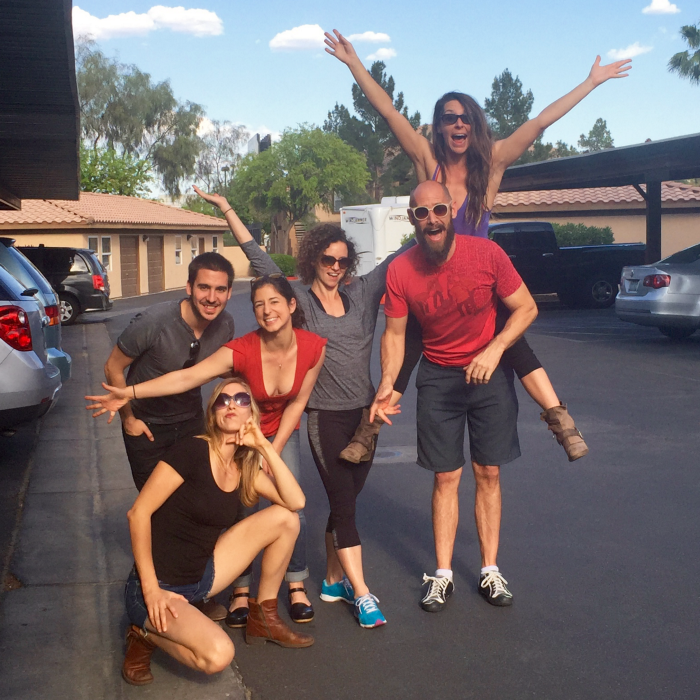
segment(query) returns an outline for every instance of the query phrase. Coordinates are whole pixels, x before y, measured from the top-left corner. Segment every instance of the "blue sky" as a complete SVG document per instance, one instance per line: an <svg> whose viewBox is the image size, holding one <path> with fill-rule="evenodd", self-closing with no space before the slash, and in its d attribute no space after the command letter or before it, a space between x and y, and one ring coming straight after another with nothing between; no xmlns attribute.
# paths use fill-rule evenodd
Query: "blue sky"
<svg viewBox="0 0 700 700"><path fill-rule="evenodd" d="M544 135L547 140L574 143L600 117L605 118L618 146L700 132L700 88L666 71L669 56L686 48L679 36L679 26L700 21L698 0L547 0L484 2L364 0L343 3L265 0L243 3L220 0L182 0L182 6L158 6L151 0L79 0L74 3L74 25L91 29L103 51L150 73L155 80L169 79L178 98L203 103L210 118L242 123L249 129L278 132L302 122L321 124L337 100L351 108L351 75L345 66L314 45L315 25L349 34L379 33L379 42L359 41L354 44L363 60L378 51L394 55L385 61L411 111L419 109L424 123L430 119L435 101L446 91L457 89L471 94L481 103L490 94L493 77L509 67L535 95L533 115L585 79L597 53L610 63L609 52L638 47L630 77L603 84Z"/></svg>

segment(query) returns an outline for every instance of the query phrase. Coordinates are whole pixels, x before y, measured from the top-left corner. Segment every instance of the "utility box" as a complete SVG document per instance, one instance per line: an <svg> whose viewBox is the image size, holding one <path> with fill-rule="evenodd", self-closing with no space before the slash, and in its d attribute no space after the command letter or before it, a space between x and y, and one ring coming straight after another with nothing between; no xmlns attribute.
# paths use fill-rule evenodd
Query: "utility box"
<svg viewBox="0 0 700 700"><path fill-rule="evenodd" d="M409 196L384 197L380 204L374 204L343 207L340 212L341 216L341 226L356 245L360 260L356 274L361 275L368 273L389 255L401 247L401 239L415 232L408 218Z"/></svg>

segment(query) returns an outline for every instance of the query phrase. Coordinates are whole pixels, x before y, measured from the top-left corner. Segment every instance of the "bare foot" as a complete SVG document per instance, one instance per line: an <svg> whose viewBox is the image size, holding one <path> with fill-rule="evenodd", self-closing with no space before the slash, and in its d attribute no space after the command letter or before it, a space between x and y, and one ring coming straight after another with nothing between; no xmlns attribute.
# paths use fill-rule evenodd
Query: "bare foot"
<svg viewBox="0 0 700 700"><path fill-rule="evenodd" d="M248 587L242 587L238 588L235 587L229 603L229 611L231 612L236 609L245 607L245 608L249 607L248 602L249 594L250 592Z"/></svg>
<svg viewBox="0 0 700 700"><path fill-rule="evenodd" d="M302 603L306 605L311 605L307 595L303 590L303 583L302 586L296 585L293 587L290 586L289 589L291 596L291 604Z"/></svg>

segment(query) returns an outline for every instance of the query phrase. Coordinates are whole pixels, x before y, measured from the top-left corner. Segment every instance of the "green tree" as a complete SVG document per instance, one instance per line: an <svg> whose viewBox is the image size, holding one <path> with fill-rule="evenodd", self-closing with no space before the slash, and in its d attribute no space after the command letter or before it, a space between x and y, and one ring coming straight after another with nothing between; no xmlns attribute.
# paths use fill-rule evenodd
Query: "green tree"
<svg viewBox="0 0 700 700"><path fill-rule="evenodd" d="M150 162L166 191L175 196L180 194L180 182L195 173L195 163L202 146L196 131L205 112L200 105L190 102L181 102L176 99L168 81L153 83L150 76L133 65L124 65L102 53L91 40L78 43L76 54L76 71L81 114L82 137L94 146L105 145L119 153L125 153Z"/></svg>
<svg viewBox="0 0 700 700"><path fill-rule="evenodd" d="M308 125L302 125L296 129L286 129L279 142L273 144L271 148L257 155L249 155L242 162L236 174L232 189L235 195L254 209L273 217L271 248L274 253L291 253L289 234L294 224L309 214L319 204L332 211L334 194L340 195L343 199L357 197L370 179L364 156L336 135Z"/></svg>
<svg viewBox="0 0 700 700"><path fill-rule="evenodd" d="M243 127L237 126L228 121L213 120L204 134L201 134L201 149L196 160L194 178L205 191L212 192L224 191L233 179L236 169L242 158L241 153L241 148L251 135Z"/></svg>
<svg viewBox="0 0 700 700"><path fill-rule="evenodd" d="M522 83L518 76L513 77L509 69L505 69L501 75L493 78L491 98L485 98L484 109L496 140L506 138L516 131L521 125L528 121L534 100L532 91L523 92Z"/></svg>
<svg viewBox="0 0 700 700"><path fill-rule="evenodd" d="M351 114L347 107L337 104L329 114L323 126L324 131L338 135L345 142L365 155L370 174L370 178L366 190L366 195L372 201L378 201L384 196L407 194L417 184L411 161L402 150L386 122L372 106L358 85L353 83L352 90L353 106L357 116ZM395 82L392 76L387 76L385 63L377 61L372 64L369 72L377 83L381 86L393 101L395 109L406 117L414 128L419 129L421 119L419 111L410 116L404 100L403 92L399 92L394 100Z"/></svg>
<svg viewBox="0 0 700 700"><path fill-rule="evenodd" d="M552 223L557 241L559 247L571 246L612 244L614 240L613 230L608 226L604 227L588 226L582 224L570 223L562 224Z"/></svg>
<svg viewBox="0 0 700 700"><path fill-rule="evenodd" d="M81 180L81 191L141 197L150 195L151 167L149 162L129 153L118 154L113 148L94 146L88 147L81 143L80 152Z"/></svg>
<svg viewBox="0 0 700 700"><path fill-rule="evenodd" d="M598 118L589 132L587 136L582 133L577 144L586 152L594 152L614 147L614 142L611 134L604 119Z"/></svg>
<svg viewBox="0 0 700 700"><path fill-rule="evenodd" d="M680 76L689 80L691 84L700 85L700 21L695 25L688 25L682 26L680 32L689 49L675 54L669 61L668 68L670 72L675 72Z"/></svg>

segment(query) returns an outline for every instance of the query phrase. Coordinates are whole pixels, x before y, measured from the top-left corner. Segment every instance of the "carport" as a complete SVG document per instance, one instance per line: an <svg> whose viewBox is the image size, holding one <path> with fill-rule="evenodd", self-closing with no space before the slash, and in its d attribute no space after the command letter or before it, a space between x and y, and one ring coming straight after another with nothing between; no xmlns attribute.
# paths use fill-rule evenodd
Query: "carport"
<svg viewBox="0 0 700 700"><path fill-rule="evenodd" d="M2 3L2 21L0 25L0 65L4 66L0 84L0 209L21 209L21 199L52 199L77 200L79 195L79 107L75 73L74 51L71 18L72 0L10 0Z"/></svg>
<svg viewBox="0 0 700 700"><path fill-rule="evenodd" d="M599 152L510 167L505 172L500 189L505 192L606 187L633 185L646 202L646 262L651 263L661 259L661 225L662 217L661 182L700 177L700 133L660 141L604 150Z"/></svg>

